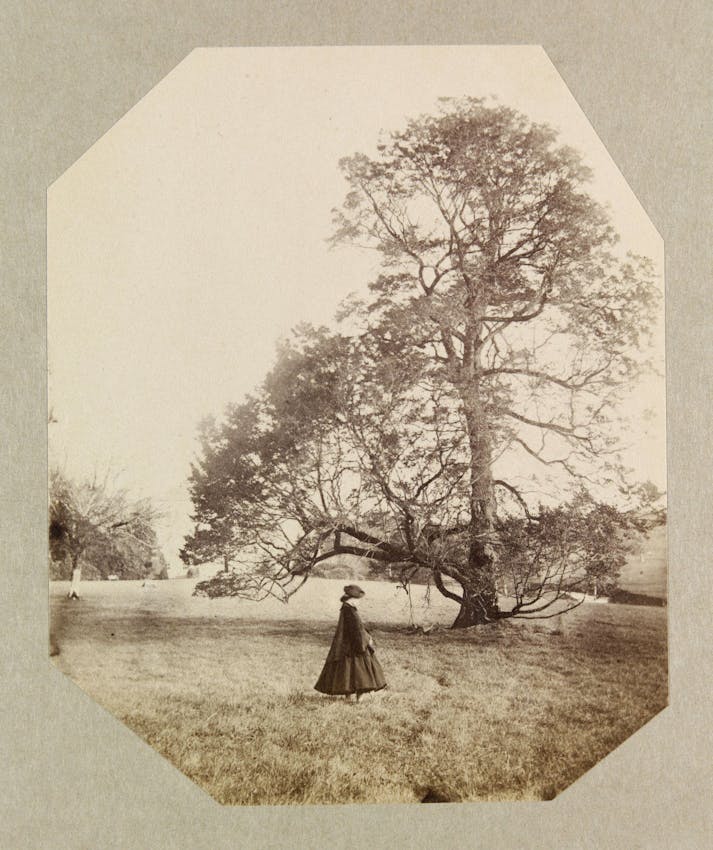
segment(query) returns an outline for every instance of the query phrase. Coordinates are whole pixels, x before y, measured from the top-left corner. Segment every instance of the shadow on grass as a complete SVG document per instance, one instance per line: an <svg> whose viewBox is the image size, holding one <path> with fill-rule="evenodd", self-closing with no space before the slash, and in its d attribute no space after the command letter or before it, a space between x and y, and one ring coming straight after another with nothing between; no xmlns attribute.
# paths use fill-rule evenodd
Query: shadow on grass
<svg viewBox="0 0 713 850"><path fill-rule="evenodd" d="M407 638L419 643L476 644L480 646L500 643L504 638L519 637L523 631L522 621L517 622L505 619L493 623L465 628L454 629L449 625L438 624L428 628L416 627L403 623L398 624L375 621L370 622L367 627L375 633L400 639Z"/></svg>
<svg viewBox="0 0 713 850"><path fill-rule="evenodd" d="M666 599L627 591L619 589L610 594L609 599L610 603L619 604L652 606L657 607L665 607L667 603Z"/></svg>

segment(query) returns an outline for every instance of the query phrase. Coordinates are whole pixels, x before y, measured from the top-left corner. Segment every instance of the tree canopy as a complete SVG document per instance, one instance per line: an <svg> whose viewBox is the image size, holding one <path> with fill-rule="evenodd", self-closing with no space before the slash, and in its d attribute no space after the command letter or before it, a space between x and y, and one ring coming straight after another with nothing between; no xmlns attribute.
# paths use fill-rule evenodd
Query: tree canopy
<svg viewBox="0 0 713 850"><path fill-rule="evenodd" d="M655 494L633 489L617 456L619 403L647 366L645 348L658 301L651 262L622 253L605 210L585 191L590 174L577 152L558 144L555 132L507 108L469 99L443 102L439 115L419 117L379 146L376 157L357 154L340 162L350 190L335 216L334 241L377 251L382 268L363 299L352 299L342 308L340 332L304 327L280 348L275 366L255 395L228 409L222 423L207 423L201 434L201 455L190 476L197 530L187 544L194 556L213 561L219 551L240 569L198 587L198 592L289 596L318 562L340 553L356 554L403 569L427 569L441 592L460 603L459 627L538 612L586 585L591 574L615 571L635 527L642 528L635 496ZM508 574L518 592L502 611L496 586Z"/></svg>

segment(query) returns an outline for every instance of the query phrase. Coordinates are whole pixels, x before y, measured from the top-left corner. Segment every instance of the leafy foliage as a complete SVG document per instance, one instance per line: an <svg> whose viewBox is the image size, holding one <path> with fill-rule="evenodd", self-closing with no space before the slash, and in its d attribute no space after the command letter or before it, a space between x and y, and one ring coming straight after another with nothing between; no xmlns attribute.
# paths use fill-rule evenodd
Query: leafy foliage
<svg viewBox="0 0 713 850"><path fill-rule="evenodd" d="M498 521L500 552L498 576L514 601L510 614L525 616L537 614L549 608L552 601L574 593L608 594L616 588L619 571L626 561L626 557L640 545L642 538L655 522L638 512L620 510L611 505L592 502L584 491L571 502L553 507L541 506L537 519L530 520L510 515Z"/></svg>
<svg viewBox="0 0 713 850"><path fill-rule="evenodd" d="M157 540L153 524L157 515L148 501L131 501L125 491L112 487L108 476L77 482L73 481L57 470L53 470L50 479L49 538L51 574L53 578L68 578L74 568L81 567L86 578L105 578L112 574L125 579L152 576L160 577L166 574L165 560L157 545Z"/></svg>

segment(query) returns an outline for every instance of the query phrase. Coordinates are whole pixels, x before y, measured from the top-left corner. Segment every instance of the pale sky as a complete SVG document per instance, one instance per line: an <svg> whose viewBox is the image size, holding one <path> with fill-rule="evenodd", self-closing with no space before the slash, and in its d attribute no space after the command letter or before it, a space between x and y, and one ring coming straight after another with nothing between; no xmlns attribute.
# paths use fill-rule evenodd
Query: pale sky
<svg viewBox="0 0 713 850"><path fill-rule="evenodd" d="M50 459L74 476L109 467L122 471L122 482L139 496L150 496L166 514L158 533L169 564L178 568L177 549L191 527L186 485L200 418L220 412L258 384L272 364L276 341L298 322L327 323L346 294L365 289L377 266L377 255L346 248L328 249L332 209L342 202L346 188L338 168L338 159L358 151L373 152L380 131L400 129L408 118L435 110L439 96L489 96L561 131L561 140L579 149L596 174L590 191L609 206L624 247L652 258L663 273L663 247L661 239L544 52L538 47L234 48L195 50L52 185L48 193L48 331L51 407L57 422L50 425ZM665 489L664 381L651 379L630 405L642 428L626 458L639 475ZM647 406L657 411L652 420L640 415Z"/></svg>

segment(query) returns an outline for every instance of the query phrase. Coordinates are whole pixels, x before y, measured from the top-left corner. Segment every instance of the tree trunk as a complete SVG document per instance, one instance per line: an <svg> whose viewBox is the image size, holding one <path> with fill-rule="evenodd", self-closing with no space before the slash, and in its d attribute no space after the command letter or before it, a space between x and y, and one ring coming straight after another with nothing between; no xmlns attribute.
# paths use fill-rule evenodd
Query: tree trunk
<svg viewBox="0 0 713 850"><path fill-rule="evenodd" d="M493 572L493 557L488 551L489 547L475 541L471 546L468 569L469 581L463 585L463 595L460 610L452 626L454 629L490 623L498 619L500 615L497 598L497 592Z"/></svg>
<svg viewBox="0 0 713 850"><path fill-rule="evenodd" d="M499 615L495 577L496 552L493 545L495 512L491 465L491 447L488 423L482 412L482 407L478 394L478 383L475 377L463 396L470 451L470 539L466 582L461 582L463 589L463 598L460 611L452 627L459 628L493 622Z"/></svg>
<svg viewBox="0 0 713 850"><path fill-rule="evenodd" d="M499 612L492 596L482 593L473 595L464 590L464 598L459 612L451 628L456 629L464 628L491 623L499 617Z"/></svg>
<svg viewBox="0 0 713 850"><path fill-rule="evenodd" d="M72 571L70 587L68 594L68 598L79 599L79 589L81 581L81 569L79 565L79 555L72 555Z"/></svg>

